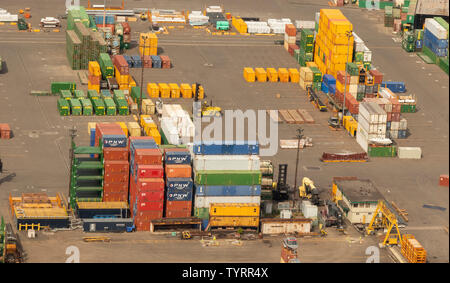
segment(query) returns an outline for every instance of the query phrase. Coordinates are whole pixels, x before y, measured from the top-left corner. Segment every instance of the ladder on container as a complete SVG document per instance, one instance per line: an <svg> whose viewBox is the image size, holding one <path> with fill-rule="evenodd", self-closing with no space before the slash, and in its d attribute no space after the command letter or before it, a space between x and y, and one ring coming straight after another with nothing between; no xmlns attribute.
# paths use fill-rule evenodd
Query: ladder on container
<svg viewBox="0 0 450 283"><path fill-rule="evenodd" d="M278 184L279 187L284 187L286 186L287 174L287 164L279 164Z"/></svg>

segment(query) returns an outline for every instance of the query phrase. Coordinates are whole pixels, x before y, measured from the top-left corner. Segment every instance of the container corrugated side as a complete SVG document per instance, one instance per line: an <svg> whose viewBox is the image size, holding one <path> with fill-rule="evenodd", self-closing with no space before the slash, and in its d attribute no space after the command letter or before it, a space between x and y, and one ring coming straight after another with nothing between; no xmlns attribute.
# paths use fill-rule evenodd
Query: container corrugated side
<svg viewBox="0 0 450 283"><path fill-rule="evenodd" d="M231 197L225 196L195 196L195 198L194 207L199 208L209 208L211 203L239 203L256 204L260 205L261 197L259 196L229 196Z"/></svg>
<svg viewBox="0 0 450 283"><path fill-rule="evenodd" d="M247 186L209 186L197 185L195 188L195 194L198 196L261 196L261 185Z"/></svg>
<svg viewBox="0 0 450 283"><path fill-rule="evenodd" d="M260 160L259 156L235 155L210 155L206 156L198 155L194 157L193 166L194 170L260 170Z"/></svg>
<svg viewBox="0 0 450 283"><path fill-rule="evenodd" d="M240 171L224 170L209 170L205 171L201 170L199 171L194 171L194 179L196 184L205 185L257 185L261 184L261 171L248 171L244 170Z"/></svg>

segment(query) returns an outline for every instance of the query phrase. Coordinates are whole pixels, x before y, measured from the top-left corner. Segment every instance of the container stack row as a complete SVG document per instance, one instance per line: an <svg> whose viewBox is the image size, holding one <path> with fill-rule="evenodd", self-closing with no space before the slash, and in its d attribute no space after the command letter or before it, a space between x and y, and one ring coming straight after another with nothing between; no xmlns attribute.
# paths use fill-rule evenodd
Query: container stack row
<svg viewBox="0 0 450 283"><path fill-rule="evenodd" d="M285 26L284 39L284 46L285 50L289 52L292 55L290 56L294 56L294 52L300 48L296 44L297 30L295 26L292 24L286 24Z"/></svg>
<svg viewBox="0 0 450 283"><path fill-rule="evenodd" d="M300 32L300 40L299 49L294 51L294 56L296 60L300 65L301 67L305 67L307 62L313 62L314 58L314 30L312 29L302 28Z"/></svg>
<svg viewBox="0 0 450 283"><path fill-rule="evenodd" d="M209 220L209 227L224 226L241 226L256 227L259 223L259 207L261 199L261 175L259 153L259 145L255 142L232 143L220 142L215 143L209 143L193 144L194 159L193 163L194 173L195 198L194 205L194 215L204 220Z"/></svg>
<svg viewBox="0 0 450 283"><path fill-rule="evenodd" d="M175 83L147 83L147 93L150 98L160 98L158 97L165 98L187 98L189 99L194 97L195 92L196 84L192 84L192 85L184 83L179 84ZM204 96L204 88L200 85L198 93L198 98L203 100Z"/></svg>
<svg viewBox="0 0 450 283"><path fill-rule="evenodd" d="M263 82L269 81L272 82L288 82L299 83L300 78L300 74L298 70L294 68L278 68L278 70L274 68L267 68L266 70L263 68L255 68L245 67L243 73L244 79L248 82L256 82L254 81Z"/></svg>
<svg viewBox="0 0 450 283"><path fill-rule="evenodd" d="M152 33L141 33L139 39L139 51L141 56L146 56L157 55L158 38L157 38L156 34Z"/></svg>
<svg viewBox="0 0 450 283"><path fill-rule="evenodd" d="M307 62L307 66L305 67L300 67L300 75L299 84L302 89L306 90L307 86L311 86L314 90L316 90L320 91L322 86L322 74L315 63L313 62Z"/></svg>
<svg viewBox="0 0 450 283"><path fill-rule="evenodd" d="M156 143L152 137L129 137L130 163L130 174L129 201L131 214L134 220L135 226L137 231L150 231L150 223L152 219L159 219L163 217L164 197L164 189L165 185L164 176L164 170L162 162L162 155Z"/></svg>
<svg viewBox="0 0 450 283"><path fill-rule="evenodd" d="M165 148L164 154L166 189L165 216L167 218L183 218L190 217L192 214L193 184L192 178L191 155L188 149L176 148Z"/></svg>
<svg viewBox="0 0 450 283"><path fill-rule="evenodd" d="M161 131L160 131L163 144L169 144L176 145L187 144L192 142L195 134L195 126L188 112L184 110L179 104L164 104L162 110L161 127Z"/></svg>

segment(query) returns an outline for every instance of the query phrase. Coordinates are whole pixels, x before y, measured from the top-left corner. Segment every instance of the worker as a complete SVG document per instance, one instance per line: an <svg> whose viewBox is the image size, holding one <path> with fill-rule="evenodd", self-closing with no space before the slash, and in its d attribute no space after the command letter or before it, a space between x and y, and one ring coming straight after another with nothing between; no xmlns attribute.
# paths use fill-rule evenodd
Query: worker
<svg viewBox="0 0 450 283"><path fill-rule="evenodd" d="M3 164L1 158L0 159L0 173L4 172L3 171Z"/></svg>

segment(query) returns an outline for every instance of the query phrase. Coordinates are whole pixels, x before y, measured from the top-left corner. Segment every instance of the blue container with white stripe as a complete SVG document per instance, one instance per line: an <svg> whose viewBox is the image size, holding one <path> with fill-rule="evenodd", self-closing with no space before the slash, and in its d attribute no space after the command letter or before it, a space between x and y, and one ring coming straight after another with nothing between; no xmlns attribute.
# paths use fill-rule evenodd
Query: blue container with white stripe
<svg viewBox="0 0 450 283"><path fill-rule="evenodd" d="M195 185L195 194L198 196L261 196L261 185L247 186L213 186Z"/></svg>
<svg viewBox="0 0 450 283"><path fill-rule="evenodd" d="M329 89L327 84L323 82L321 84L321 90L322 92L327 94L328 92L329 94Z"/></svg>
<svg viewBox="0 0 450 283"><path fill-rule="evenodd" d="M423 40L416 40L416 49L422 49L423 47Z"/></svg>
<svg viewBox="0 0 450 283"><path fill-rule="evenodd" d="M391 90L392 92L397 93L402 93L406 92L406 88L404 82L398 82L386 81L388 82L383 81L381 85L381 87L387 88Z"/></svg>
<svg viewBox="0 0 450 283"><path fill-rule="evenodd" d="M136 68L140 68L142 67L142 63L141 58L139 55L132 55L131 58L133 61L133 67Z"/></svg>
<svg viewBox="0 0 450 283"><path fill-rule="evenodd" d="M336 84L336 80L333 76L329 74L325 74L324 76L323 74L323 82L328 86L330 86L334 84L334 85Z"/></svg>
<svg viewBox="0 0 450 283"><path fill-rule="evenodd" d="M429 30L425 29L424 32L424 39L426 43L425 45L428 47L432 46L437 49L444 49L448 47L448 39L439 39L432 33Z"/></svg>
<svg viewBox="0 0 450 283"><path fill-rule="evenodd" d="M127 147L127 137L124 135L103 135L102 137L103 147L119 147L124 148L122 147Z"/></svg>
<svg viewBox="0 0 450 283"><path fill-rule="evenodd" d="M213 141L211 142L204 142L200 143L196 142L193 147L194 154L199 155L259 155L259 144L255 141L247 141L243 142L237 141Z"/></svg>
<svg viewBox="0 0 450 283"><path fill-rule="evenodd" d="M165 163L168 164L186 164L190 165L191 163L191 155L189 151L167 151L165 154Z"/></svg>
<svg viewBox="0 0 450 283"><path fill-rule="evenodd" d="M193 196L193 184L192 179L188 178L167 178L166 183L166 197L167 201L191 201Z"/></svg>

